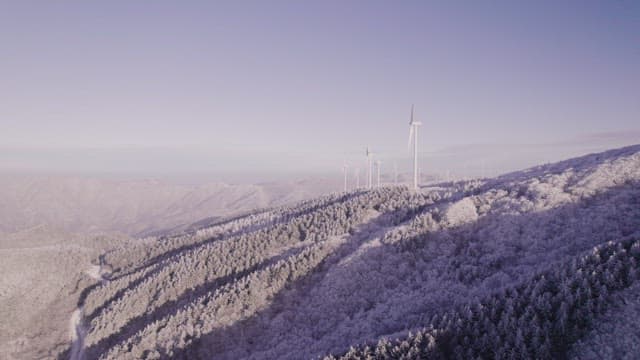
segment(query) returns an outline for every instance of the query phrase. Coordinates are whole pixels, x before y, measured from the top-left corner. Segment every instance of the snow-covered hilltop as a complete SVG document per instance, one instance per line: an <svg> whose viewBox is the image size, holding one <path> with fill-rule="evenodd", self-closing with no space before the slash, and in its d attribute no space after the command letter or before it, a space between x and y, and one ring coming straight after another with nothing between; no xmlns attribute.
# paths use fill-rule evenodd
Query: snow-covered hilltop
<svg viewBox="0 0 640 360"><path fill-rule="evenodd" d="M295 359L331 356L355 359L374 357L435 358L557 358L569 355L583 357L596 356L597 339L608 339L597 326L613 326L621 295L637 293L640 255L640 146L632 146L504 175L498 178L439 184L416 192L400 186L329 195L289 206L258 211L173 237L149 238L109 251L102 259L114 269L110 279L87 288L79 301L86 330L83 353L86 359L197 358L236 359ZM590 344L584 352L572 347L577 342ZM637 306L622 311L637 313Z"/></svg>

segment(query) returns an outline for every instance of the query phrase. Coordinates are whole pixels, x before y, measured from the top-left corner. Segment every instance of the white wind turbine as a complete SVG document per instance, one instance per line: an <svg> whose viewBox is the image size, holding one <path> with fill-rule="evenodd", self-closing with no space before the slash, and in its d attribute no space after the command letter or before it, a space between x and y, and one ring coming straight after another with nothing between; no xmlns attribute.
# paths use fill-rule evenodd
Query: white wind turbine
<svg viewBox="0 0 640 360"><path fill-rule="evenodd" d="M348 170L348 166L345 160L343 163L344 182L344 190L346 193L347 189L347 182Z"/></svg>
<svg viewBox="0 0 640 360"><path fill-rule="evenodd" d="M409 150L413 140L413 147L414 145L413 152L414 152L413 157L414 157L413 162L413 170L414 174L413 179L413 188L416 189L418 188L418 170L419 172L418 165L418 128L422 123L414 120L414 106L412 103L411 111L410 124L409 122L410 127L409 140L408 144Z"/></svg>
<svg viewBox="0 0 640 360"><path fill-rule="evenodd" d="M376 163L377 177L376 187L380 187L380 178L381 162L382 161L378 160L374 163Z"/></svg>
<svg viewBox="0 0 640 360"><path fill-rule="evenodd" d="M373 185L372 177L373 175L372 167L373 165L373 159L372 161L373 151L372 153L367 145L366 151L368 170L368 181L367 185L369 189L371 189Z"/></svg>

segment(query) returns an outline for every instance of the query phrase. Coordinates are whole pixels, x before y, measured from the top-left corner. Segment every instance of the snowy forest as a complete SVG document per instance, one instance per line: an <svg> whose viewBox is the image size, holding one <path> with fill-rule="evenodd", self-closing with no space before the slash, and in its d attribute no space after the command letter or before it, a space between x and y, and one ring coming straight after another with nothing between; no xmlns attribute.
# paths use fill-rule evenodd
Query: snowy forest
<svg viewBox="0 0 640 360"><path fill-rule="evenodd" d="M431 184L416 191L403 186L384 186L373 189L336 193L291 205L258 210L221 220L177 235L146 238L124 243L100 256L101 278L83 291L77 304L81 312L78 359L289 359L312 358L341 359L450 359L597 358L601 357L636 358L640 352L636 343L638 328L632 323L640 311L640 150L638 145L536 167L492 178ZM73 358L72 347L61 358Z"/></svg>

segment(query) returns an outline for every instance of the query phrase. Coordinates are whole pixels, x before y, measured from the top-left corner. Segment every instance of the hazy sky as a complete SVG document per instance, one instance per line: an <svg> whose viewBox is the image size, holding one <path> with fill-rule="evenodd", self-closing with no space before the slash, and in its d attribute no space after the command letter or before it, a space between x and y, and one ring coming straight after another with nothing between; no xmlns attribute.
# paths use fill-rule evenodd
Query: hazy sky
<svg viewBox="0 0 640 360"><path fill-rule="evenodd" d="M640 142L640 1L420 1L131 1L0 1L0 168L72 171L279 171L340 170L343 158L360 163L367 143L385 159L408 158L406 148L410 104L415 102L417 118L423 122L421 137L425 168L461 168L460 159L478 162L478 149L484 149L483 161L497 162L497 154L517 166L534 160L518 152L533 149L535 160L553 159L585 150Z"/></svg>

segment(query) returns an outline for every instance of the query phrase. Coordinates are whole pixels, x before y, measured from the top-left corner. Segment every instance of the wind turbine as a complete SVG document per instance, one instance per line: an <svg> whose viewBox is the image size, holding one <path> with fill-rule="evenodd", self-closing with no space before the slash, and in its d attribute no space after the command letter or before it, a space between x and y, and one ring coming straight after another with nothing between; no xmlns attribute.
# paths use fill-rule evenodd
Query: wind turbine
<svg viewBox="0 0 640 360"><path fill-rule="evenodd" d="M372 179L373 174L372 170L373 162L372 158L373 154L370 150L368 146L367 145L366 151L368 170L368 181L367 185L369 189L371 189L373 184Z"/></svg>
<svg viewBox="0 0 640 360"><path fill-rule="evenodd" d="M418 129L423 123L414 120L414 106L412 103L410 122L409 121L410 129L408 146L410 150L410 148L413 140L414 152L413 157L413 170L414 174L413 179L413 188L416 189L418 188L418 178L419 174L418 163Z"/></svg>
<svg viewBox="0 0 640 360"><path fill-rule="evenodd" d="M348 170L348 166L345 160L343 164L344 182L344 190L346 193L347 189L347 182Z"/></svg>
<svg viewBox="0 0 640 360"><path fill-rule="evenodd" d="M376 163L377 175L377 179L376 186L379 187L380 187L380 176L381 162L382 161L378 160L374 163Z"/></svg>

